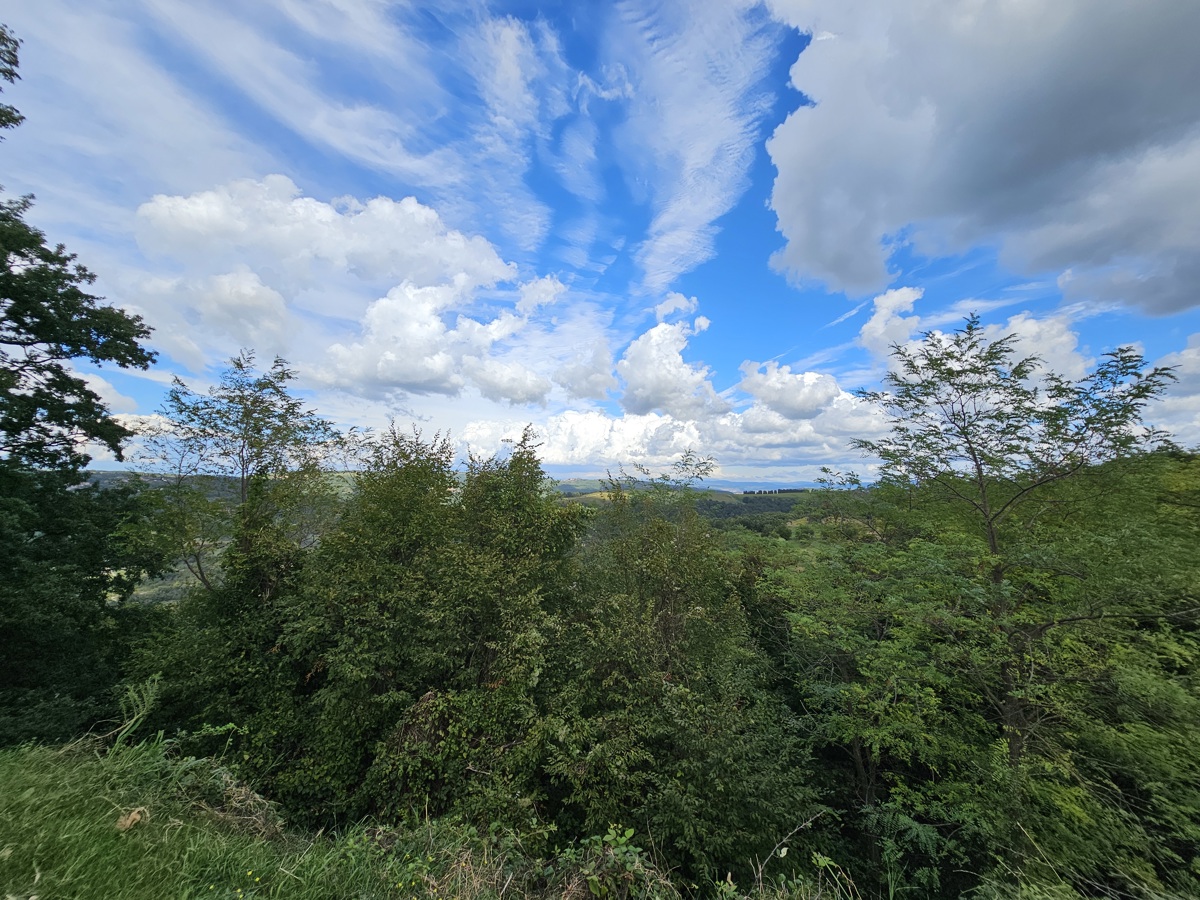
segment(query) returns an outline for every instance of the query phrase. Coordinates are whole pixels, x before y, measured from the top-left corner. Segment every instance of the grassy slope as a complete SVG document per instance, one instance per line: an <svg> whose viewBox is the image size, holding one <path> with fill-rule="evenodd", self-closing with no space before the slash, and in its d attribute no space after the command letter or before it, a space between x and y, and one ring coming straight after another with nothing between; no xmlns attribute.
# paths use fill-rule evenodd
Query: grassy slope
<svg viewBox="0 0 1200 900"><path fill-rule="evenodd" d="M435 822L409 829L356 828L342 835L296 835L285 832L265 801L238 785L213 761L170 758L158 742L100 756L75 746L64 749L28 748L0 751L0 896L6 900L186 898L357 898L459 898L477 900L505 897L593 897L586 880L590 871L606 879L604 896L678 900L678 895L662 876L638 862L633 870L607 866L604 851L548 861L528 858L519 844L480 836L471 827Z"/></svg>
<svg viewBox="0 0 1200 900"><path fill-rule="evenodd" d="M0 753L0 895L23 898L137 898L364 897L412 896L411 891L399 891L386 868L367 864L331 841L288 839L266 840L202 812L178 793L178 779L156 747L141 747L102 760L87 752L27 748ZM122 832L117 822L136 809L141 820Z"/></svg>

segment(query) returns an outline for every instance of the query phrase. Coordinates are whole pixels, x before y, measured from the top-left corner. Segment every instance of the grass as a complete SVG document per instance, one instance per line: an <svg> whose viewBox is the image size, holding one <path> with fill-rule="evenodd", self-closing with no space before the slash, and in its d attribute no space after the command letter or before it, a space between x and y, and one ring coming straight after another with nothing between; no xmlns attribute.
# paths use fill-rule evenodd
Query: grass
<svg viewBox="0 0 1200 900"><path fill-rule="evenodd" d="M187 898L246 900L250 898L459 898L479 900L506 898L591 898L588 874L600 872L607 896L679 899L667 879L647 866L606 870L605 848L583 851L576 847L563 856L547 860L528 855L514 836L480 834L471 826L433 821L408 830L361 826L336 835L287 832L273 807L237 781L214 760L177 758L162 740L133 746L118 746L104 755L81 743L58 749L31 747L0 751L0 896L5 900Z"/></svg>
<svg viewBox="0 0 1200 900"><path fill-rule="evenodd" d="M198 783L188 785L186 768L166 758L160 745L142 745L102 758L76 747L63 750L27 748L0 753L0 888L6 898L153 898L350 897L373 898L412 896L412 890L402 892L388 867L377 865L370 853L355 854L347 841L276 836L271 839L272 823L260 813L257 826L249 827L227 808L207 802L195 788L203 781L220 783L220 767L191 764Z"/></svg>

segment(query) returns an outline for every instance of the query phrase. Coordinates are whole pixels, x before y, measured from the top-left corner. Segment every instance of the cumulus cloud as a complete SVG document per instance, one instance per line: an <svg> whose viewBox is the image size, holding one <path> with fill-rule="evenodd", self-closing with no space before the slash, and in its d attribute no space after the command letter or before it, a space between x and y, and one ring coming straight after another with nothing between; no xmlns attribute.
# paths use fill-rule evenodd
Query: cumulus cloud
<svg viewBox="0 0 1200 900"><path fill-rule="evenodd" d="M349 344L335 343L328 350L329 367L322 373L330 384L350 390L454 394L465 384L455 354L450 351L459 341L460 334L447 327L441 315L459 300L458 292L447 286L419 287L405 282L372 304L363 321L363 340Z"/></svg>
<svg viewBox="0 0 1200 900"><path fill-rule="evenodd" d="M871 464L849 445L852 437L879 437L888 425L876 407L841 391L816 416L803 419L789 418L759 403L742 412L713 410L697 418L685 418L662 412L632 413L616 416L601 410L569 410L551 415L536 425L544 461L554 466L595 466L598 459L610 467L644 465L652 468L666 466L688 448L714 456L719 466L718 476L813 480L819 476L821 466L830 464L842 470L868 471ZM526 422L518 419L478 419L468 424L461 434L466 446L479 452L492 452L504 439L518 438Z"/></svg>
<svg viewBox="0 0 1200 900"><path fill-rule="evenodd" d="M518 362L472 357L463 360L466 372L485 398L499 402L507 402L511 404L544 403L552 385L550 380Z"/></svg>
<svg viewBox="0 0 1200 900"><path fill-rule="evenodd" d="M923 296L923 290L919 288L904 287L888 291L874 298L872 315L859 331L858 342L876 357L881 359L889 356L893 345L905 343L919 327L921 320L919 316L903 315L912 310L915 302Z"/></svg>
<svg viewBox="0 0 1200 900"><path fill-rule="evenodd" d="M286 175L270 175L260 180L245 179L185 196L157 195L139 207L137 238L145 253L167 257L194 267L229 266L241 262L275 275L282 288L296 289L332 271L343 271L371 281L405 279L424 285L456 280L465 289L513 278L516 269L503 261L488 240L448 228L436 211L409 197L397 201L380 196L361 203L351 197L328 203L304 195Z"/></svg>
<svg viewBox="0 0 1200 900"><path fill-rule="evenodd" d="M882 0L771 0L775 15L803 31L829 37L811 42L792 68L792 82L814 102L792 113L767 144L778 171L771 202L787 242L774 263L798 279L818 279L833 289L861 294L887 286L889 256L897 241L911 241L921 253L951 253L980 242L998 246L1007 265L1030 274L1071 272L1063 286L1068 298L1107 305L1126 303L1153 313L1169 313L1200 303L1192 287L1200 270L1200 94L1190 87L1200 81L1200 60L1191 37L1200 29L1200 5L1158 0L1133 5L1112 0L1068 0L1049 6L1008 1L947 8L929 0L899 6Z"/></svg>
<svg viewBox="0 0 1200 900"><path fill-rule="evenodd" d="M567 391L568 396L573 399L587 399L604 400L610 391L617 386L612 354L606 343L599 342L586 349L581 349L555 371L553 375L554 380Z"/></svg>
<svg viewBox="0 0 1200 900"><path fill-rule="evenodd" d="M520 296L516 306L517 312L523 315L528 315L541 307L551 305L559 301L567 289L556 276L551 275L536 279L521 285L519 291Z"/></svg>
<svg viewBox="0 0 1200 900"><path fill-rule="evenodd" d="M987 326L983 332L990 341L1011 334L1015 336L1014 347L1018 358L1034 356L1041 360L1044 368L1072 380L1084 378L1094 361L1079 352L1079 335L1073 328L1069 317L1060 315L1038 318L1026 313L1020 313L1008 319L1006 323Z"/></svg>
<svg viewBox="0 0 1200 900"><path fill-rule="evenodd" d="M560 302L568 290L556 276L534 277L513 288L493 289L516 279L516 267L502 260L490 241L448 228L436 211L412 198L320 201L302 194L290 179L277 175L242 181L186 196L156 196L138 209L139 240L146 253L184 266L186 276L148 280L141 290L156 323L178 321L188 327L167 329L161 340L174 357L202 369L210 346L255 346L269 352L286 352L289 343L303 339L306 351L324 350L324 362L311 370L327 385L374 397L429 394L456 395L469 386L495 402L544 404L556 382L574 396L601 396L614 385L613 364L602 327L581 303L558 318L536 315ZM297 316L305 311L340 320L341 338L332 340L329 330ZM587 354L578 347L591 320ZM218 271L240 259L233 271ZM487 305L480 298L480 290L488 290Z"/></svg>
<svg viewBox="0 0 1200 900"><path fill-rule="evenodd" d="M134 413L137 408L137 403L134 399L123 394L108 380L95 372L81 372L75 371L75 375L83 380L88 388L93 391L114 414L127 414Z"/></svg>
<svg viewBox="0 0 1200 900"><path fill-rule="evenodd" d="M347 196L327 203L305 195L284 175L241 181L185 196L158 195L139 208L139 240L145 253L184 269L182 276L144 279L135 293L160 331L158 344L195 371L242 345L309 359L304 371L323 385L369 398L412 404L412 397L475 395L494 402L545 405L556 391L570 399L602 399L617 385L608 329L612 318L587 294L565 302L569 289L555 274L529 278L513 286L518 271L485 239L448 228L437 211L411 198L358 200Z"/></svg>
<svg viewBox="0 0 1200 900"><path fill-rule="evenodd" d="M913 311L915 302L923 296L923 289L906 287L889 290L872 299L873 313L859 331L857 343L869 351L876 360L882 362L888 360L895 344L914 350L920 342L919 332L939 332L940 326L960 327L966 316L989 305L980 301L962 301L938 312L921 315ZM1013 334L1015 352L1019 358L1037 356L1045 367L1071 379L1078 379L1085 375L1092 361L1079 351L1079 336L1070 315L1064 313L1039 317L1026 311L1009 317L1004 323L994 323L984 327L983 334L989 342Z"/></svg>
<svg viewBox="0 0 1200 900"><path fill-rule="evenodd" d="M1163 398L1147 408L1146 420L1155 427L1168 431L1177 443L1189 448L1200 449L1200 333L1191 334L1184 349L1165 355L1155 365L1173 367L1177 381L1169 386Z"/></svg>
<svg viewBox="0 0 1200 900"><path fill-rule="evenodd" d="M658 410L682 419L706 417L713 411L728 409L728 404L718 396L709 379L711 374L707 367L686 362L682 355L689 337L708 327L709 321L699 316L691 326L684 322L672 324L662 323L655 325L632 342L617 365L617 371L625 382L622 404L627 413L643 414Z"/></svg>
<svg viewBox="0 0 1200 900"><path fill-rule="evenodd" d="M772 361L765 364L750 362L744 363L741 368L744 376L738 387L754 397L770 410L788 419L810 419L817 415L842 393L835 378L829 375L812 372L792 372L788 365L781 366Z"/></svg>
<svg viewBox="0 0 1200 900"><path fill-rule="evenodd" d="M228 336L240 344L264 349L272 353L284 351L285 331L289 316L283 296L262 282L256 273L243 268L237 271L214 276L184 290L191 295L193 307L205 327Z"/></svg>
<svg viewBox="0 0 1200 900"><path fill-rule="evenodd" d="M653 413L615 417L598 410L569 410L551 417L537 428L542 445L540 449L544 461L552 465L594 465L598 459L615 466L637 464L655 466L669 463L687 449L701 446L702 434L696 422L678 420L668 415ZM472 423L464 431L463 438L468 447L489 453L504 440L518 437L525 424L518 421L481 420Z"/></svg>

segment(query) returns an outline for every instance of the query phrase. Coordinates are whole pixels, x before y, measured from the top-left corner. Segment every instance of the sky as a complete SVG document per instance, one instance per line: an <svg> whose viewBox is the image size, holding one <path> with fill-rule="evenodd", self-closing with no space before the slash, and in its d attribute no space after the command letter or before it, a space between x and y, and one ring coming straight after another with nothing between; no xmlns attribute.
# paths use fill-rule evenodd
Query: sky
<svg viewBox="0 0 1200 900"><path fill-rule="evenodd" d="M95 291L150 324L159 363L148 373L78 367L126 423L151 422L174 375L202 391L241 348L290 361L301 393L317 412L344 426L448 432L461 453L493 453L532 424L548 471L559 477L588 476L637 464L660 469L689 448L716 459L718 482L788 485L812 481L823 467L864 470L850 439L880 437L887 424L854 390L879 386L892 345L958 326L970 312L1063 375L1081 377L1113 348L1130 343L1179 379L1146 415L1187 447L1200 444L1200 59L1200 4L1175 0L941 0L682 0L560 4L351 0L0 0L0 18L22 41L19 81L3 94L27 119L0 144L0 179L7 193L37 195L29 219L98 274Z"/></svg>

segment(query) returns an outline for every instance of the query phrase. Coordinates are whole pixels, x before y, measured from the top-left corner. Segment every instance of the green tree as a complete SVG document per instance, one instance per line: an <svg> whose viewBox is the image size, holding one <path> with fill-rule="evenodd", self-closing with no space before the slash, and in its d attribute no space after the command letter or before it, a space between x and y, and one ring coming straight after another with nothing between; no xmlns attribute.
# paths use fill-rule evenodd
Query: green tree
<svg viewBox="0 0 1200 900"><path fill-rule="evenodd" d="M24 221L33 197L0 201L0 345L0 459L7 463L58 469L81 469L89 460L82 446L89 441L104 445L120 458L122 442L132 434L111 417L103 401L71 367L71 360L86 359L95 364L114 363L121 367L148 368L155 355L141 344L151 333L141 318L103 303L85 289L95 278L61 245L49 246L43 233ZM19 42L0 25L0 77L11 83L16 79ZM11 106L0 106L0 128L14 127L22 118Z"/></svg>
<svg viewBox="0 0 1200 900"><path fill-rule="evenodd" d="M1150 452L1161 437L1143 428L1140 414L1171 378L1125 348L1108 355L1093 373L1073 383L1016 354L1012 336L989 342L974 317L954 335L928 334L917 348L896 347L887 391L864 393L891 414L891 437L858 445L884 462L878 484L839 492L823 524L823 541L804 551L804 564L773 574L774 590L793 599L793 663L806 721L832 777L829 789L852 823L842 852L857 845L860 864L893 888L908 883L949 895L976 886L965 871L987 871L1000 880L1060 881L1082 890L1193 889L1189 843L1199 824L1190 720L1196 705L1193 626L1195 609L1194 523L1166 509L1163 488L1179 465L1166 453ZM1145 771L1131 763L1136 745L1152 763Z"/></svg>
<svg viewBox="0 0 1200 900"><path fill-rule="evenodd" d="M76 474L0 465L0 646L0 744L35 739L49 741L66 740L116 711L110 689L123 676L130 642L147 626L140 604L126 602L142 575L159 569L160 559L140 537L146 515L145 498L128 488L79 484Z"/></svg>
<svg viewBox="0 0 1200 900"><path fill-rule="evenodd" d="M94 277L61 246L49 246L44 234L24 221L33 198L0 201L0 516L0 646L5 647L0 669L0 741L37 737L54 740L68 737L107 711L106 692L120 672L116 656L132 612L121 605L142 570L154 565L125 538L142 511L129 491L102 491L82 483L88 442L103 445L119 457L129 434L71 365L75 359L145 369L155 356L140 343L150 334L142 319L104 303L86 290ZM17 77L19 41L0 25L0 79L12 84ZM0 105L0 129L15 127L23 118L11 105Z"/></svg>
<svg viewBox="0 0 1200 900"><path fill-rule="evenodd" d="M1141 411L1174 378L1168 369L1146 369L1144 358L1126 346L1107 354L1098 369L1075 383L1045 368L1037 357L1015 358L1015 334L989 342L974 315L964 328L948 336L929 331L916 349L893 346L895 369L886 376L887 392L862 392L861 397L879 404L889 416L893 435L878 441L857 440L857 447L881 460L880 481L923 491L929 502L942 503L986 540L991 585L987 612L1003 624L1015 657L1002 665L1003 697L999 704L1012 764L1020 763L1029 727L1028 699L1020 686L1027 674L1026 645L1044 633L1051 623L1019 620L1026 600L1040 595L1039 578L1070 577L1070 560L1057 567L1027 537L1042 519L1062 515L1062 508L1080 495L1069 490L1050 491L1064 481L1103 475L1111 490L1110 469L1100 473L1100 466L1151 448L1161 437L1142 426Z"/></svg>
<svg viewBox="0 0 1200 900"><path fill-rule="evenodd" d="M1019 529L1024 506L1040 501L1042 491L1060 481L1085 473L1099 464L1145 450L1162 437L1141 425L1141 410L1175 378L1167 368L1146 369L1145 360L1129 346L1109 353L1095 371L1075 383L1046 368L1038 357L1016 358L1014 334L989 342L975 315L960 330L949 335L927 331L916 349L893 345L894 369L883 379L889 390L859 392L862 398L882 406L891 424L892 436L877 441L857 440L855 446L882 461L881 481L925 488L938 499L956 505L975 520L992 554L1000 556L1006 523L1016 521ZM998 582L1005 574L999 558L991 576Z"/></svg>
<svg viewBox="0 0 1200 900"><path fill-rule="evenodd" d="M561 636L558 666L566 678L555 703L546 767L560 809L557 819L576 833L593 833L609 822L621 821L652 837L658 852L688 880L720 880L732 871L740 880L749 876L754 859L767 859L776 843L812 815L815 806L807 755L789 710L768 690L767 661L753 644L737 562L722 550L708 522L697 512L694 485L711 471L712 461L688 452L667 475L646 479L625 476L610 481L607 500L581 545L577 606ZM806 856L799 852L778 866L784 871Z"/></svg>
<svg viewBox="0 0 1200 900"><path fill-rule="evenodd" d="M284 360L276 358L268 371L257 371L252 352L242 351L207 393L198 395L177 379L161 411L168 423L148 440L147 460L168 478L158 493L157 528L194 576L198 586L171 613L160 636L139 659L138 669L145 674L164 672L164 724L187 725L248 721L271 693L277 659L273 652L292 613L291 604L314 544L337 517L341 476L328 468L345 444L335 429L291 393L295 375Z"/></svg>
<svg viewBox="0 0 1200 900"><path fill-rule="evenodd" d="M5 25L0 24L0 78L12 85L19 77L17 70L19 62L19 50L20 42ZM0 129L6 129L14 127L20 124L24 118L14 106L7 104L0 104Z"/></svg>
<svg viewBox="0 0 1200 900"><path fill-rule="evenodd" d="M472 458L460 478L454 470L451 446L445 439L403 435L393 429L378 438L338 526L323 541L303 597L304 613L293 623L284 647L301 660L309 711L293 764L276 773L276 784L307 807L358 815L367 812L395 821L422 810L526 826L540 797L539 754L544 717L555 680L549 657L571 582L569 557L582 523L580 507L558 505L546 484L530 433L499 458Z"/></svg>
<svg viewBox="0 0 1200 900"><path fill-rule="evenodd" d="M264 538L268 532L297 547L306 547L320 530L330 510L331 483L324 471L346 447L346 439L291 392L295 374L284 359L275 358L267 371L257 371L252 351L245 350L231 359L215 385L200 395L176 377L160 412L166 424L149 435L141 463L168 479L163 494L164 527L175 539L179 555L194 577L210 591L218 587L217 559L228 552L228 540L236 531L243 551L249 551L256 535Z"/></svg>

